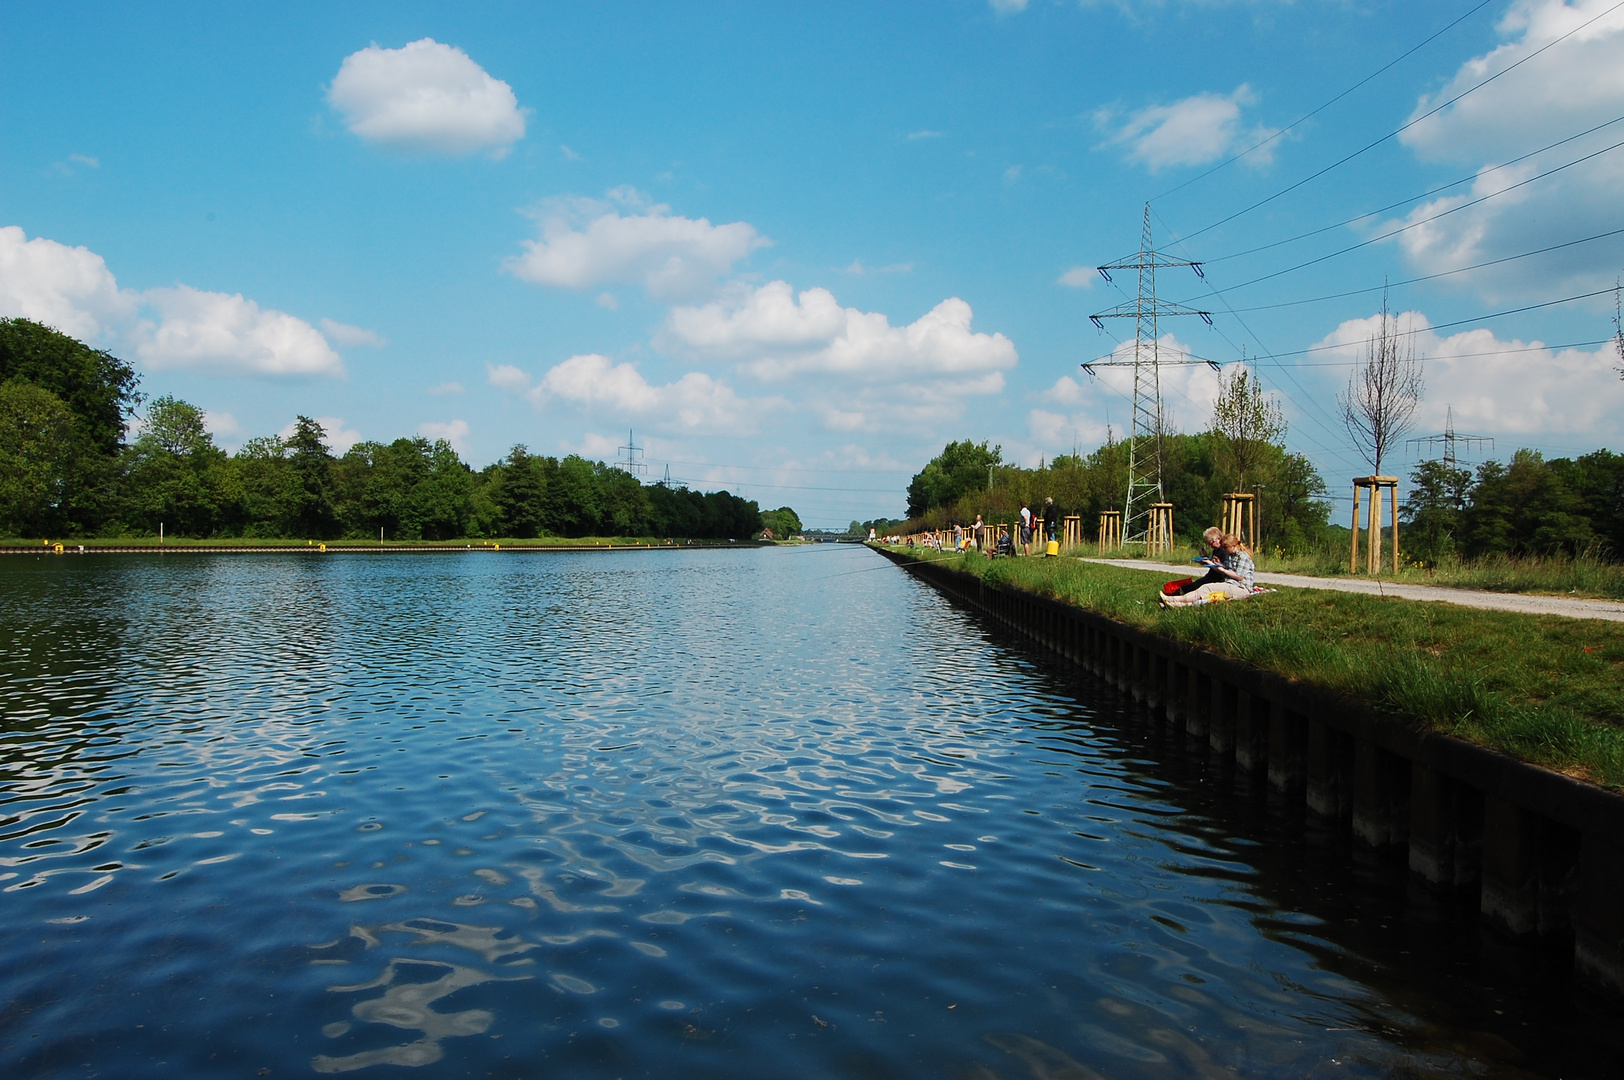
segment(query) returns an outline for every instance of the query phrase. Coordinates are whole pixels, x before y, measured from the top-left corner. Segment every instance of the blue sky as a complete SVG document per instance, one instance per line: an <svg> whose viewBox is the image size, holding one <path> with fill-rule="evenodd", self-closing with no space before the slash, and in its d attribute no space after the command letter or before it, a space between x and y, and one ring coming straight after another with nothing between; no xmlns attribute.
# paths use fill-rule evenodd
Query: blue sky
<svg viewBox="0 0 1624 1080"><path fill-rule="evenodd" d="M1213 310L1216 323L1168 322L1166 345L1229 364L1246 352L1292 424L1288 444L1312 456L1335 491L1368 470L1337 421L1336 397L1380 308L1382 282L1448 275L1392 288L1390 302L1425 360L1427 391L1414 434L1438 432L1450 406L1458 429L1561 456L1621 443L1624 411L1608 294L1507 315L1496 313L1612 288L1624 259L1623 226L1624 8L1614 0L1410 3L1254 0L1083 3L958 1L929 4L301 5L0 5L0 34L16 44L0 71L0 314L40 318L132 360L148 395L173 393L206 409L222 446L286 429L299 412L324 419L338 448L357 438L447 437L478 467L514 445L611 460L632 429L651 473L797 508L810 525L901 513L907 479L950 438L990 439L1023 464L1096 444L1129 415L1120 372L1090 379L1076 365L1109 354L1131 326L1098 333L1087 317L1126 298L1090 268L1134 252L1147 199L1159 247L1207 264L1207 280L1168 270L1160 295ZM1208 369L1168 371L1165 402L1180 430L1205 426L1214 384ZM1213 227L1467 91L1457 103L1259 208ZM1405 231L1300 269L1307 262L1410 225ZM1288 125L1404 57L1296 127Z"/></svg>

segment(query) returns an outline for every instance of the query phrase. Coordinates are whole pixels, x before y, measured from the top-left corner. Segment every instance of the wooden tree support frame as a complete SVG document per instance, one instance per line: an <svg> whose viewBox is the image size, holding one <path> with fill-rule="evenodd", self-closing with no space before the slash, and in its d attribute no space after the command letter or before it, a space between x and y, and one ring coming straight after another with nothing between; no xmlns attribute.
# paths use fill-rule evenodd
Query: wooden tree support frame
<svg viewBox="0 0 1624 1080"><path fill-rule="evenodd" d="M1257 501L1254 492L1223 493L1220 528L1225 533L1239 537L1248 547L1256 549L1258 541L1257 532Z"/></svg>
<svg viewBox="0 0 1624 1080"><path fill-rule="evenodd" d="M1108 551L1120 551L1123 545L1122 524L1122 513L1118 511L1105 511L1101 513L1098 536L1098 552L1102 555Z"/></svg>
<svg viewBox="0 0 1624 1080"><path fill-rule="evenodd" d="M1063 547L1069 550L1081 546L1081 515L1068 515L1063 518L1061 543Z"/></svg>
<svg viewBox="0 0 1624 1080"><path fill-rule="evenodd" d="M1371 476L1353 479L1353 501L1350 560L1350 573L1358 573L1360 538L1360 516L1361 498L1367 491L1369 496L1366 527L1367 533L1366 572L1377 575L1381 567L1383 543L1382 520L1383 488L1389 493L1392 518L1393 543L1392 548L1392 567L1394 575L1399 573L1400 559L1397 490L1398 478L1389 476Z"/></svg>
<svg viewBox="0 0 1624 1080"><path fill-rule="evenodd" d="M1146 537L1146 553L1170 553L1173 549L1173 503L1155 503L1151 505Z"/></svg>

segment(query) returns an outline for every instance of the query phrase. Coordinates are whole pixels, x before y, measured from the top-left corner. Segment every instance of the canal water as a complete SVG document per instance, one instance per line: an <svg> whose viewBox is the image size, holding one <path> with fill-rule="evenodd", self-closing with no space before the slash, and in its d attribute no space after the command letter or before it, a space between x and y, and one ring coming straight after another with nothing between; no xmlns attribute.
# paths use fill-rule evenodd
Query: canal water
<svg viewBox="0 0 1624 1080"><path fill-rule="evenodd" d="M0 1075L10 1078L360 1075L443 1077L1298 1077L1618 1075L1614 1014L1572 992L1557 962L1482 940L1470 916L1406 890L1404 872L1280 812L1244 778L1210 772L1107 688L1012 644L861 547L555 554L6 557L0 576Z"/></svg>

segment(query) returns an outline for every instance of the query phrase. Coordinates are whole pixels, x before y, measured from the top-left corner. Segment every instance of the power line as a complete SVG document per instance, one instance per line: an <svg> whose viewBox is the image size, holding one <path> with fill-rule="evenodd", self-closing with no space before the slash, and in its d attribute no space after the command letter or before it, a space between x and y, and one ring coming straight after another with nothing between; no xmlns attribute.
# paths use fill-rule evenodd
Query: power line
<svg viewBox="0 0 1624 1080"><path fill-rule="evenodd" d="M1160 200L1210 176L1267 145L1373 80L1487 6L1493 0L1483 0L1458 18L1372 73L1314 109L1245 150L1238 153L1198 175L1152 198L1152 202Z"/></svg>
<svg viewBox="0 0 1624 1080"><path fill-rule="evenodd" d="M1453 187L1475 180L1484 175L1514 165L1623 121L1622 116L1594 126L1586 130L1500 164L1479 171L1462 178L1434 187L1425 192L1396 201L1385 206L1332 224L1280 240L1226 255L1204 260L1204 267L1253 254L1322 234L1424 199Z"/></svg>
<svg viewBox="0 0 1624 1080"><path fill-rule="evenodd" d="M1402 233L1495 198L1611 151L1624 146L1624 139L1614 144L1494 192L1455 206L1426 218L1403 225L1378 236L1367 239L1287 268L1257 277L1228 288L1225 292L1241 289L1303 269L1364 247L1384 241Z"/></svg>
<svg viewBox="0 0 1624 1080"><path fill-rule="evenodd" d="M1591 347L1610 343L1614 339L1609 337L1595 340L1547 345L1529 346L1515 349L1491 350L1467 353L1456 353L1436 359L1452 360L1470 358L1499 356L1537 352L1559 352L1564 350ZM1295 366L1302 367L1351 367L1363 364L1363 360L1348 361L1300 362ZM1285 356L1293 354L1284 353L1277 355ZM1334 346L1333 348L1349 346Z"/></svg>
<svg viewBox="0 0 1624 1080"><path fill-rule="evenodd" d="M1571 241L1447 271L1407 279L1381 286L1374 286L1311 298L1257 306L1229 309L1233 312L1251 312L1297 306L1381 291L1385 288L1395 288L1446 277L1555 251L1602 239L1624 234L1624 227Z"/></svg>
<svg viewBox="0 0 1624 1080"><path fill-rule="evenodd" d="M1572 29L1436 107L1332 163L1284 188L1184 237L1188 240L1219 227L1267 204L1328 173L1415 126L1540 55L1556 45L1624 6L1624 0L1620 0L1606 10Z"/></svg>
<svg viewBox="0 0 1624 1080"><path fill-rule="evenodd" d="M1614 288L1603 289L1554 300L1432 325L1418 329L1395 331L1393 336L1409 336L1467 324L1518 313L1552 307L1584 299L1613 294ZM1272 359L1350 347L1347 344L1310 347L1306 349L1269 354L1267 358Z"/></svg>

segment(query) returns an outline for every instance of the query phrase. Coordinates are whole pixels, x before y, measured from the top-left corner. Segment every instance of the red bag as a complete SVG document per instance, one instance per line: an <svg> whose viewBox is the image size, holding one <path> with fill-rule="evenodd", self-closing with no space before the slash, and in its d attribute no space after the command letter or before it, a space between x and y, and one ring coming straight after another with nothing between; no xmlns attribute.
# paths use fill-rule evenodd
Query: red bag
<svg viewBox="0 0 1624 1080"><path fill-rule="evenodd" d="M1193 584L1195 578L1188 578L1171 580L1162 585L1162 594L1171 596L1179 594L1184 587Z"/></svg>

